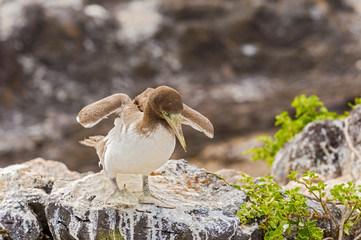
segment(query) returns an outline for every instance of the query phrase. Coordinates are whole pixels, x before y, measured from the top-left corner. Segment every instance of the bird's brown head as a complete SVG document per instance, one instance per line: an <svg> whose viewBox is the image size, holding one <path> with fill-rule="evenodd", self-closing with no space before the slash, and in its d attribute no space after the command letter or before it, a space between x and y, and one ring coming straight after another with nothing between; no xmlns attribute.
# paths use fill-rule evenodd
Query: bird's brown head
<svg viewBox="0 0 361 240"><path fill-rule="evenodd" d="M165 86L161 86L157 88L156 88L152 94L151 95L149 101L151 107L153 111L155 111L160 118L163 118L163 112L170 114L178 114L182 112L183 108L183 103L182 99L180 95L175 89Z"/></svg>
<svg viewBox="0 0 361 240"><path fill-rule="evenodd" d="M183 134L181 124L182 120L183 102L181 97L179 93L175 89L165 86L160 86L154 90L150 97L148 101L149 106L158 117L167 121L167 122L171 127L185 151L186 151L186 145Z"/></svg>

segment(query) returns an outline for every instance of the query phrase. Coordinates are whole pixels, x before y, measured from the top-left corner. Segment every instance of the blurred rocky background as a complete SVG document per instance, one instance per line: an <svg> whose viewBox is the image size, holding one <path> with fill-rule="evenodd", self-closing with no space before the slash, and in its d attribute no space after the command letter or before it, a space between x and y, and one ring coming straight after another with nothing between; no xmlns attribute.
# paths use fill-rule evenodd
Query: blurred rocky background
<svg viewBox="0 0 361 240"><path fill-rule="evenodd" d="M356 0L123 0L0 0L0 167L40 157L64 162L71 170L84 171L99 171L95 150L79 145L78 141L89 135L107 133L113 125L113 118L108 119L92 129L83 129L74 118L83 106L114 93L123 92L133 97L147 88L165 84L176 88L182 95L185 103L207 116L214 123L215 137L213 141L185 126L184 130L189 151L185 153L178 147L173 158L185 158L198 165L212 171L222 168L234 168L255 176L269 172L268 166L262 162L249 162L241 152L256 144L255 135L273 133L274 116L284 110L290 110L290 104L294 97L302 93L317 94L330 110L341 112L347 109L347 103L361 94L361 2Z"/></svg>

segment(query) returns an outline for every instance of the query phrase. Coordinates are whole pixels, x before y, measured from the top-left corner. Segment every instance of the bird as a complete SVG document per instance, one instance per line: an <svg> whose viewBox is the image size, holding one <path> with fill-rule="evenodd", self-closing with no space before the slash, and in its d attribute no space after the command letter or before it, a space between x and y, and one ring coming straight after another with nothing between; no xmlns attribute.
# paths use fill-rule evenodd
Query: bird
<svg viewBox="0 0 361 240"><path fill-rule="evenodd" d="M189 125L194 129L204 133L208 138L213 138L214 134L214 129L210 120L195 110L183 103L181 95L173 88L166 86L160 86L156 88L148 88L132 100L127 94L121 93L114 94L86 106L78 113L77 120L84 128L91 128L110 115L115 114L114 126L106 136L92 136L79 142L87 146L94 147L99 158L99 163L103 168L104 172L113 184L114 192L112 196L121 202L128 205L132 205L140 203L145 204L154 204L158 206L169 207L174 207L166 203L150 192L148 175L163 165L168 161L175 148L177 137L185 152L187 149L182 129L182 124ZM136 197L124 188L120 190L116 182L116 178L117 174L142 174L143 190L140 197Z"/></svg>

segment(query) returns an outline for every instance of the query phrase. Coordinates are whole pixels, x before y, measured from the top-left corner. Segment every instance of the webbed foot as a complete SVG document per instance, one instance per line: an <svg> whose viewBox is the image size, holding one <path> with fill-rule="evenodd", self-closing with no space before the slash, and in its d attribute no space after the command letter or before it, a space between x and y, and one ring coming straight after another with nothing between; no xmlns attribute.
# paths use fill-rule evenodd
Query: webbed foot
<svg viewBox="0 0 361 240"><path fill-rule="evenodd" d="M149 181L148 176L143 176L143 192L141 196L139 198L139 203L146 204L153 204L160 207L169 208L175 208L175 206L168 204L156 197L150 192L149 185Z"/></svg>

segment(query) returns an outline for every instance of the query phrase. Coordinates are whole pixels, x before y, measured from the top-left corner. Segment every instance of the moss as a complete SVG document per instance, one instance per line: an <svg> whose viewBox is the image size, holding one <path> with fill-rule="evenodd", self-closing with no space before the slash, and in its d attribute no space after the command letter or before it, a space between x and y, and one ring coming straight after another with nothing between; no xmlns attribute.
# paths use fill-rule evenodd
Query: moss
<svg viewBox="0 0 361 240"><path fill-rule="evenodd" d="M115 230L111 232L102 231L98 233L98 238L96 239L103 240L126 240L119 231L120 230Z"/></svg>

